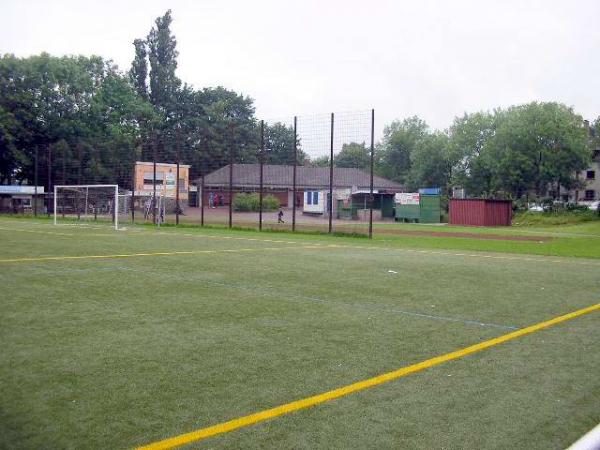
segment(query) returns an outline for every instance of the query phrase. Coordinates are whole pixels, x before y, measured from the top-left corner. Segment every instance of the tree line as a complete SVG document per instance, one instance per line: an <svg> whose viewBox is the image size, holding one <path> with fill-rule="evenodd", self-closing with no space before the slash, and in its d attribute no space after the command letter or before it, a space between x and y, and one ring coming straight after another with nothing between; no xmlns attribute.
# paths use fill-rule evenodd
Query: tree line
<svg viewBox="0 0 600 450"><path fill-rule="evenodd" d="M115 182L129 187L134 160L151 160L156 153L162 161L173 162L178 159L191 165L191 177L202 175L230 163L230 148L235 148L234 161L240 163L258 162L260 127L251 98L221 87L196 89L177 78L177 41L171 31L171 11L156 19L148 35L133 42L134 58L129 72L122 72L110 61L97 56L73 56L55 57L45 53L21 59L9 54L0 56L0 183L33 182L35 157L51 170L38 173L39 184L46 184L47 173L52 173L55 181L71 184L79 182ZM577 173L588 166L600 132L600 117L593 124L589 133L582 117L569 107L555 102L533 102L491 112L478 112L457 117L447 130L433 130L418 116L395 121L385 127L383 139L374 148L374 167L377 174L401 183L411 190L421 187L466 188L470 195L485 197L501 196L515 198L531 193L542 196L548 187L572 189L578 187ZM290 164L294 163L293 129L284 123L266 124L264 139L266 164ZM334 157L334 166L368 169L370 165L370 148L364 143L349 142ZM311 159L302 150L302 143L298 141L298 164L329 165L329 157Z"/></svg>

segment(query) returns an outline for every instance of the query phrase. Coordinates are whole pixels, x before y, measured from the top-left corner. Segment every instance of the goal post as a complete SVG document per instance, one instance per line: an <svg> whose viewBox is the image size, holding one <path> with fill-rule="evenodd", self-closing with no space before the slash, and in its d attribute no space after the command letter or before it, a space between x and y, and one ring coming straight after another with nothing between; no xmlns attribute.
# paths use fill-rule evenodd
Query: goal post
<svg viewBox="0 0 600 450"><path fill-rule="evenodd" d="M62 218L67 222L78 223L85 221L91 221L103 223L110 223L117 231L119 226L119 217L120 213L127 214L129 208L128 201L131 195L125 194L119 195L119 186L112 184L97 184L93 185L54 185L53 221L56 226Z"/></svg>

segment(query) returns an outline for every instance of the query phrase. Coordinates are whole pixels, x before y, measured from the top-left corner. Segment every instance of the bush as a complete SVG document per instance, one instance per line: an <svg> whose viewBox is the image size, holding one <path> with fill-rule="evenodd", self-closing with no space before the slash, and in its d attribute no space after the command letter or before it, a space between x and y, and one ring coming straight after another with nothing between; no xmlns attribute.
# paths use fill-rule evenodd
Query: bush
<svg viewBox="0 0 600 450"><path fill-rule="evenodd" d="M239 193L234 195L233 208L234 210L243 212L252 211L254 212L259 211L259 193ZM280 205L278 199L272 195L263 196L263 211L270 211L277 210Z"/></svg>

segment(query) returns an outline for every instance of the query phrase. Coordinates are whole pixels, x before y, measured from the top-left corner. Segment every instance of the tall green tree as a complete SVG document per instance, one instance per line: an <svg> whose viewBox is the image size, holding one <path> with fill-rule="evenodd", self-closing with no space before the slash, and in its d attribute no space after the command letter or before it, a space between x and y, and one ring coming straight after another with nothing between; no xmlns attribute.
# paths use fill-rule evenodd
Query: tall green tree
<svg viewBox="0 0 600 450"><path fill-rule="evenodd" d="M265 152L266 156L265 163L280 165L292 165L295 163L299 165L303 165L306 159L306 155L302 150L300 140L296 137L296 144L297 148L296 161L294 159L294 132L292 127L279 122L269 125L265 124Z"/></svg>
<svg viewBox="0 0 600 450"><path fill-rule="evenodd" d="M171 31L170 27L172 22L171 10L168 10L162 17L158 17L155 21L155 25L151 30L147 37L148 53L150 69L149 75L150 85L150 101L164 116L167 122L173 119L177 108L176 105L177 94L181 86L181 81L176 75L177 62L178 52L176 48L177 42Z"/></svg>
<svg viewBox="0 0 600 450"><path fill-rule="evenodd" d="M417 146L420 140L424 138L429 132L429 126L420 118L414 116L400 121L395 121L384 128L384 135L382 145L380 149L380 161L378 165L378 170L380 174L395 181L402 183L407 183L411 166L411 155Z"/></svg>
<svg viewBox="0 0 600 450"><path fill-rule="evenodd" d="M570 108L562 104L551 102L541 103L533 102L528 104L509 108L498 124L496 132L487 150L486 160L491 172L491 181L494 191L513 197L519 197L530 191L535 191L539 195L544 195L549 186L553 186L556 198L561 185L568 190L579 184L575 173L587 167L591 158L587 131L583 125L583 119Z"/></svg>
<svg viewBox="0 0 600 450"><path fill-rule="evenodd" d="M449 183L453 186L466 188L470 194L478 196L486 196L490 189L491 173L488 165L481 156L485 152L485 148L494 136L496 131L498 121L502 119L502 112L498 109L495 113L479 112L464 115L455 119L449 130L448 153L448 162L451 167Z"/></svg>
<svg viewBox="0 0 600 450"><path fill-rule="evenodd" d="M145 40L139 39L135 39L133 43L135 50L135 56L129 74L131 82L139 96L144 99L148 99L148 59L147 44Z"/></svg>
<svg viewBox="0 0 600 450"><path fill-rule="evenodd" d="M366 147L365 143L360 143L352 142L347 144L343 144L341 150L334 158L334 163L336 167L355 168L363 170L368 170L370 167L370 149Z"/></svg>
<svg viewBox="0 0 600 450"><path fill-rule="evenodd" d="M450 179L451 167L448 152L448 134L437 131L425 136L417 142L417 145L410 155L411 161L411 167L408 178L408 188L414 191L420 188L427 187L438 187L445 191Z"/></svg>

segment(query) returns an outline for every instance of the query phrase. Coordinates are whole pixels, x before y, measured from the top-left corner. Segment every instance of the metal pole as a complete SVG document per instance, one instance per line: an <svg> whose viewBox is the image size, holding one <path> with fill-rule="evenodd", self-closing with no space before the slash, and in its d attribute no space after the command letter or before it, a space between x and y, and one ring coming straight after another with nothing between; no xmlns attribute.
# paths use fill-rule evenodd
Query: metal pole
<svg viewBox="0 0 600 450"><path fill-rule="evenodd" d="M293 124L294 130L294 134L293 153L294 157L293 164L293 183L292 220L292 231L295 231L296 225L296 207L297 185L297 166L298 162L297 147L297 118L295 115L294 118Z"/></svg>
<svg viewBox="0 0 600 450"><path fill-rule="evenodd" d="M264 166L264 155L265 151L264 132L264 120L261 120L261 125L260 127L261 137L259 155L259 231L263 230L262 229L263 213L263 194L264 172L263 174Z"/></svg>
<svg viewBox="0 0 600 450"><path fill-rule="evenodd" d="M332 233L333 204L333 176L334 172L333 165L334 161L333 160L334 134L334 113L331 113L331 125L330 148L330 169L329 192L329 198L327 202L327 207L329 211L328 230L329 233Z"/></svg>
<svg viewBox="0 0 600 450"><path fill-rule="evenodd" d="M373 195L373 189L374 167L374 108L371 111L371 132L370 165L370 197L369 220L369 239L372 239L373 231L373 204L374 200ZM382 209L383 212L383 205L381 205Z"/></svg>
<svg viewBox="0 0 600 450"><path fill-rule="evenodd" d="M130 206L131 210L131 222L134 223L135 221L135 200L136 178L136 163L134 160L133 168L132 187L131 202Z"/></svg>
<svg viewBox="0 0 600 450"><path fill-rule="evenodd" d="M156 160L157 156L158 138L157 134L154 135L153 159L153 195L152 200L153 220L153 224L157 224L156 211Z"/></svg>
<svg viewBox="0 0 600 450"><path fill-rule="evenodd" d="M176 193L175 191L176 199L176 225L179 225L179 197L180 191L179 193L180 159L180 131L178 127L176 137Z"/></svg>
<svg viewBox="0 0 600 450"><path fill-rule="evenodd" d="M47 182L48 186L47 191L47 214L49 217L50 213L50 206L51 184L51 180L52 160L51 147L52 146L48 145L47 152L47 178L48 178Z"/></svg>
<svg viewBox="0 0 600 450"><path fill-rule="evenodd" d="M78 179L77 184L81 186L82 180L82 148L80 143L78 142L77 146L78 154ZM76 190L76 194L75 196L78 221L81 217L80 213L79 196L79 190Z"/></svg>
<svg viewBox="0 0 600 450"><path fill-rule="evenodd" d="M66 147L64 147L63 150L62 172L62 184L66 186ZM62 209L62 216L64 219L65 215L64 204L63 202ZM56 188L55 190L55 197L56 195ZM55 206L56 208L56 204L55 202Z"/></svg>
<svg viewBox="0 0 600 450"><path fill-rule="evenodd" d="M54 186L54 206L53 219L54 225L57 225L57 188L58 187Z"/></svg>
<svg viewBox="0 0 600 450"><path fill-rule="evenodd" d="M204 226L204 211L205 213L204 204L204 174L201 178L201 189L199 194L198 192L200 202L201 204L201 226Z"/></svg>
<svg viewBox="0 0 600 450"><path fill-rule="evenodd" d="M229 177L229 219L228 224L229 228L232 228L233 199L233 171L234 155L234 151L233 138L230 141L230 154ZM233 137L232 127L230 124L230 136Z"/></svg>
<svg viewBox="0 0 600 450"><path fill-rule="evenodd" d="M119 185L115 186L115 194L113 211L114 217L114 224L115 230L118 230L118 206L119 208L118 199L118 186Z"/></svg>
<svg viewBox="0 0 600 450"><path fill-rule="evenodd" d="M37 145L35 149L34 168L34 205L33 207L34 217L37 217L38 187L38 148Z"/></svg>

